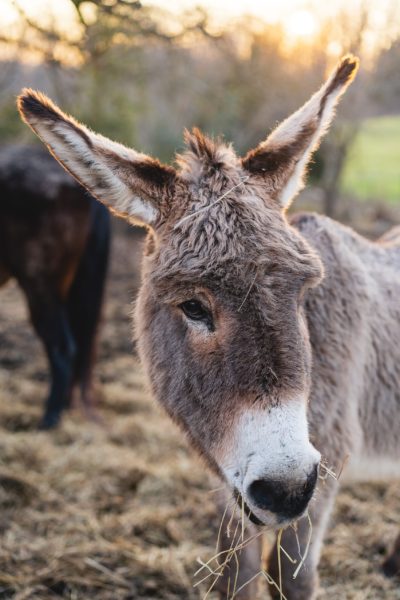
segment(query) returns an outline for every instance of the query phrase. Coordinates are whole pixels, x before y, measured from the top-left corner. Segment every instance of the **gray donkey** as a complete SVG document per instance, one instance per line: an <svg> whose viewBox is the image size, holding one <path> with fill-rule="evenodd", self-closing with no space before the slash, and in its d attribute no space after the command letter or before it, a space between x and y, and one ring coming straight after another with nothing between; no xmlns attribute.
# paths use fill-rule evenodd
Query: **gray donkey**
<svg viewBox="0 0 400 600"><path fill-rule="evenodd" d="M272 596L294 600L309 600L317 593L317 569L323 537L339 483L334 477L317 477L323 464L338 469L348 454L350 458L343 471L343 478L392 478L400 473L400 233L374 243L324 216L306 215L289 220L284 212L302 185L306 165L331 121L338 100L356 73L358 60L344 57L324 86L256 148L240 159L229 145L209 139L197 130L186 134L187 152L177 157L177 169L97 135L62 112L42 94L26 89L19 98L20 113L64 167L116 215L147 227L149 232L143 263L143 278L134 316L140 353L155 395L215 473L220 476L250 521L248 531L264 525L279 530L280 549L272 550L268 568ZM240 545L240 568L237 574L230 539L224 526L221 537L223 575L215 579L221 593L237 598L255 598L255 575L260 571L259 536Z"/></svg>

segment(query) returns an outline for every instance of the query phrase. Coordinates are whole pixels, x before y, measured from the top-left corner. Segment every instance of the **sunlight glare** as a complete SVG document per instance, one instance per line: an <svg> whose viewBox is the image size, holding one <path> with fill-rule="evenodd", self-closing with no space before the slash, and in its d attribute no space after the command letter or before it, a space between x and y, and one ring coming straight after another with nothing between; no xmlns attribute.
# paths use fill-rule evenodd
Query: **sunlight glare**
<svg viewBox="0 0 400 600"><path fill-rule="evenodd" d="M18 14L15 8L11 5L5 3L1 8L1 13L0 28L4 30L11 26L15 24L18 19Z"/></svg>
<svg viewBox="0 0 400 600"><path fill-rule="evenodd" d="M317 24L314 15L308 10L303 9L296 11L289 16L284 24L284 28L289 38L307 37L312 36L317 32Z"/></svg>

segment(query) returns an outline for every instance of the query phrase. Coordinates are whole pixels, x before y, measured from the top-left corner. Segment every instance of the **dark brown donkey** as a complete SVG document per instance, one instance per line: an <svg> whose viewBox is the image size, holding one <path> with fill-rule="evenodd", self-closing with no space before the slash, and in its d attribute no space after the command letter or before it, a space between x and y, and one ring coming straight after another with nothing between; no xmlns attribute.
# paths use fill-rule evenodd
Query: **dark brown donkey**
<svg viewBox="0 0 400 600"><path fill-rule="evenodd" d="M11 277L15 278L25 295L32 323L46 350L51 370L51 383L41 427L50 428L57 424L63 411L68 405L75 387L80 387L82 400L87 407L90 403L92 362L96 329L99 319L109 251L110 231L110 220L108 211L96 201L61 168L55 160L41 147L5 146L0 149L0 287Z"/></svg>
<svg viewBox="0 0 400 600"><path fill-rule="evenodd" d="M278 537L286 553L272 552L268 572L282 592L272 585L271 593L289 600L308 600L315 596L318 565L323 536L339 483L332 477L317 479L329 473L322 465L338 468L348 453L351 457L342 475L352 477L400 476L400 237L394 234L383 241L371 243L347 228L322 216L308 215L289 221L285 211L302 184L306 164L333 117L335 105L357 71L357 59L345 57L319 92L241 160L230 146L210 140L197 131L187 135L187 150L174 169L89 131L41 95L27 89L18 100L22 116L69 172L123 219L148 226L149 234L136 313L136 328L141 356L156 396L237 499L253 523L283 530ZM256 539L241 551L238 577L232 552L221 556L228 575L215 578L226 598L230 572L230 597L255 598L253 586L244 584L261 570ZM225 548L233 542L222 535L221 544Z"/></svg>

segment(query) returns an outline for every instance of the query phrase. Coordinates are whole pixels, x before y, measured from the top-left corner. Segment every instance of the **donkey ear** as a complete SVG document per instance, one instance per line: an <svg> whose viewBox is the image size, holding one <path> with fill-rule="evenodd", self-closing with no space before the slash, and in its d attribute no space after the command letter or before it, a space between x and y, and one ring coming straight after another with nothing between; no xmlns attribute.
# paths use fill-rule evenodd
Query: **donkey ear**
<svg viewBox="0 0 400 600"><path fill-rule="evenodd" d="M304 174L312 153L318 146L322 137L327 130L333 118L336 105L339 99L353 79L358 69L358 59L349 55L341 60L330 77L317 93L301 108L280 124L270 135L267 139L243 158L242 163L245 169L255 176L263 177L282 207L287 208L298 191L302 190Z"/></svg>
<svg viewBox="0 0 400 600"><path fill-rule="evenodd" d="M18 98L18 108L23 119L42 140L58 161L92 194L109 207L112 212L125 219L140 225L154 225L166 212L169 205L169 198L174 187L176 176L175 170L171 167L163 165L156 160L92 132L86 127L65 114L45 96L26 88Z"/></svg>

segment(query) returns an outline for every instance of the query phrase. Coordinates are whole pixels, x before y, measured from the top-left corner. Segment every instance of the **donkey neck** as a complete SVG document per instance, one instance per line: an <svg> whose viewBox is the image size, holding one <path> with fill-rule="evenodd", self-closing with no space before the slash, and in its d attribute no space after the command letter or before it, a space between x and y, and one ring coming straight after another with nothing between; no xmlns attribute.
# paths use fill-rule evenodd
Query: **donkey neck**
<svg viewBox="0 0 400 600"><path fill-rule="evenodd" d="M398 342L400 338L400 250L369 241L331 219L317 215L302 215L294 218L292 223L320 255L325 269L325 278L319 286L309 292L306 303L306 311L313 356L310 420L310 428L321 440L321 445L328 445L328 452L336 459L344 453L343 445L335 449L335 439L324 440L325 433L336 428L341 430L347 451L357 456L400 456L400 437L398 433L400 422L400 393L396 384L400 378L400 354Z"/></svg>

